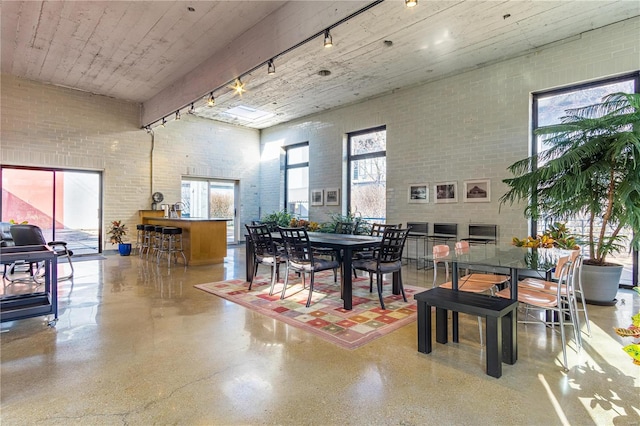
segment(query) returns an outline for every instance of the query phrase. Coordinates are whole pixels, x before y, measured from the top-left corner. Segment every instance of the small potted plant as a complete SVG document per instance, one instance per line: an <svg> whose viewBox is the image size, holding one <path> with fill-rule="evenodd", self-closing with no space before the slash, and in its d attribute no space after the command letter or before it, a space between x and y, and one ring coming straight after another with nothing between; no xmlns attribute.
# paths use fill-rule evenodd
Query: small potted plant
<svg viewBox="0 0 640 426"><path fill-rule="evenodd" d="M123 221L111 221L111 227L107 233L110 237L110 241L112 245L118 244L118 249L121 256L126 256L130 255L132 248L131 243L124 243L122 238L126 235L127 230L126 225L121 222Z"/></svg>

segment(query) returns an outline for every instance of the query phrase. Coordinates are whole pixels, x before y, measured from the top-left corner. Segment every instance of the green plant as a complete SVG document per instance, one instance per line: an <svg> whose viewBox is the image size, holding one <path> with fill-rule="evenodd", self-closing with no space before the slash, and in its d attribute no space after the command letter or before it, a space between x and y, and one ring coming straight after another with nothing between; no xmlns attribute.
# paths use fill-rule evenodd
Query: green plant
<svg viewBox="0 0 640 426"><path fill-rule="evenodd" d="M343 215L339 213L331 213L329 221L321 224L318 232L335 233L338 222L345 222L352 223L357 222L357 234L365 235L370 233L370 225L367 223L361 220L359 215L355 214L348 213L347 215Z"/></svg>
<svg viewBox="0 0 640 426"><path fill-rule="evenodd" d="M281 211L277 211L266 215L261 218L261 222L275 222L279 226L286 227L290 226L291 220L293 216L285 210Z"/></svg>
<svg viewBox="0 0 640 426"><path fill-rule="evenodd" d="M123 243L122 237L126 235L127 230L125 225L120 221L111 221L111 227L107 233L110 237L110 242L112 245L119 244Z"/></svg>
<svg viewBox="0 0 640 426"><path fill-rule="evenodd" d="M538 154L516 162L508 168L516 177L502 180L511 188L500 199L500 204L526 201L525 216L536 219L551 217L561 221L584 215L589 223L587 239L590 259L585 260L585 264L605 265L607 256L620 251L623 247L624 238L620 233L625 226L640 230L640 94L617 93L605 97L601 102L585 107L568 110L561 123L539 129L536 133L546 137L545 142L550 148ZM640 248L640 233L636 232L631 242L633 247Z"/></svg>

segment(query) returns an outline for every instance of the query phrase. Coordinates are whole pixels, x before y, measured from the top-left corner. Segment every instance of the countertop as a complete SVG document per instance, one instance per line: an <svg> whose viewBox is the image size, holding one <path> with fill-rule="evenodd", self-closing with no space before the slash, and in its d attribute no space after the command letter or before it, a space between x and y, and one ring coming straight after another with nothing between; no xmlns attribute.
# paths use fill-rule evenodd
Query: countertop
<svg viewBox="0 0 640 426"><path fill-rule="evenodd" d="M179 222L212 222L229 221L233 219L226 218L213 218L209 219L203 218L169 218L153 216L143 216L143 219L156 220L176 221Z"/></svg>

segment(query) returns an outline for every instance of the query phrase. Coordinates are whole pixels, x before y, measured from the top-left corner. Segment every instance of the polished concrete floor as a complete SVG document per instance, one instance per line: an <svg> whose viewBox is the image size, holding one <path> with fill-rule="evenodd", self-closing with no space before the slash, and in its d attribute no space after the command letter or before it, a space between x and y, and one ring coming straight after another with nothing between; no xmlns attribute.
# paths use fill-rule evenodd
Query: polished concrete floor
<svg viewBox="0 0 640 426"><path fill-rule="evenodd" d="M192 287L196 284L244 276L244 248L231 248L224 265L167 269L138 258L107 255L106 259L76 262L75 279L60 283L60 317L56 327L48 327L43 317L1 324L1 403L0 420L2 425L221 425L284 424L307 425L379 424L400 425L449 424L550 425L557 424L640 425L640 369L620 347L632 340L616 337L611 327L629 325L631 315L640 311L640 297L629 291L620 291L615 307L590 306L592 337L585 337L583 349L578 354L572 341L568 350L570 370L564 373L559 362L562 355L559 335L541 325L518 325L519 359L515 365L503 365L503 376L498 380L484 374L484 352L479 343L476 318L461 315L461 343L435 346L431 355L417 353L415 322L351 352L304 332ZM403 273L407 284L430 287L431 272L417 271L409 264ZM6 292L20 291L20 283L5 288Z"/></svg>

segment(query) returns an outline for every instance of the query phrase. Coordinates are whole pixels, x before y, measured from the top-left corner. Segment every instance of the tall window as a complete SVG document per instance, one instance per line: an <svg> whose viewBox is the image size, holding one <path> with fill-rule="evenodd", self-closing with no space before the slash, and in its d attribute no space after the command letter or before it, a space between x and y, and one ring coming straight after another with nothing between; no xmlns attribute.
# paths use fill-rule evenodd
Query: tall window
<svg viewBox="0 0 640 426"><path fill-rule="evenodd" d="M302 219L309 219L309 149L308 142L306 142L285 147L285 208L288 212L297 216Z"/></svg>
<svg viewBox="0 0 640 426"><path fill-rule="evenodd" d="M617 92L633 93L640 91L638 74L631 76L627 76L604 80L597 82L534 94L533 99L533 130L547 126L560 123L562 117L566 115L566 110L581 107L600 102L604 96ZM637 273L638 253L633 253L629 250L624 250L611 258L615 261L625 266L621 280L622 284L637 285L638 279ZM566 223L573 233L584 235L588 233L588 222L586 217L577 217ZM533 154L544 151L547 147L542 136L534 136ZM531 232L534 236L544 225L533 222ZM628 243L634 230L627 228L623 233L629 236Z"/></svg>
<svg viewBox="0 0 640 426"><path fill-rule="evenodd" d="M364 219L370 221L384 222L386 218L386 126L365 130L348 134L348 149L349 183L348 200L349 212L354 215L360 216Z"/></svg>

